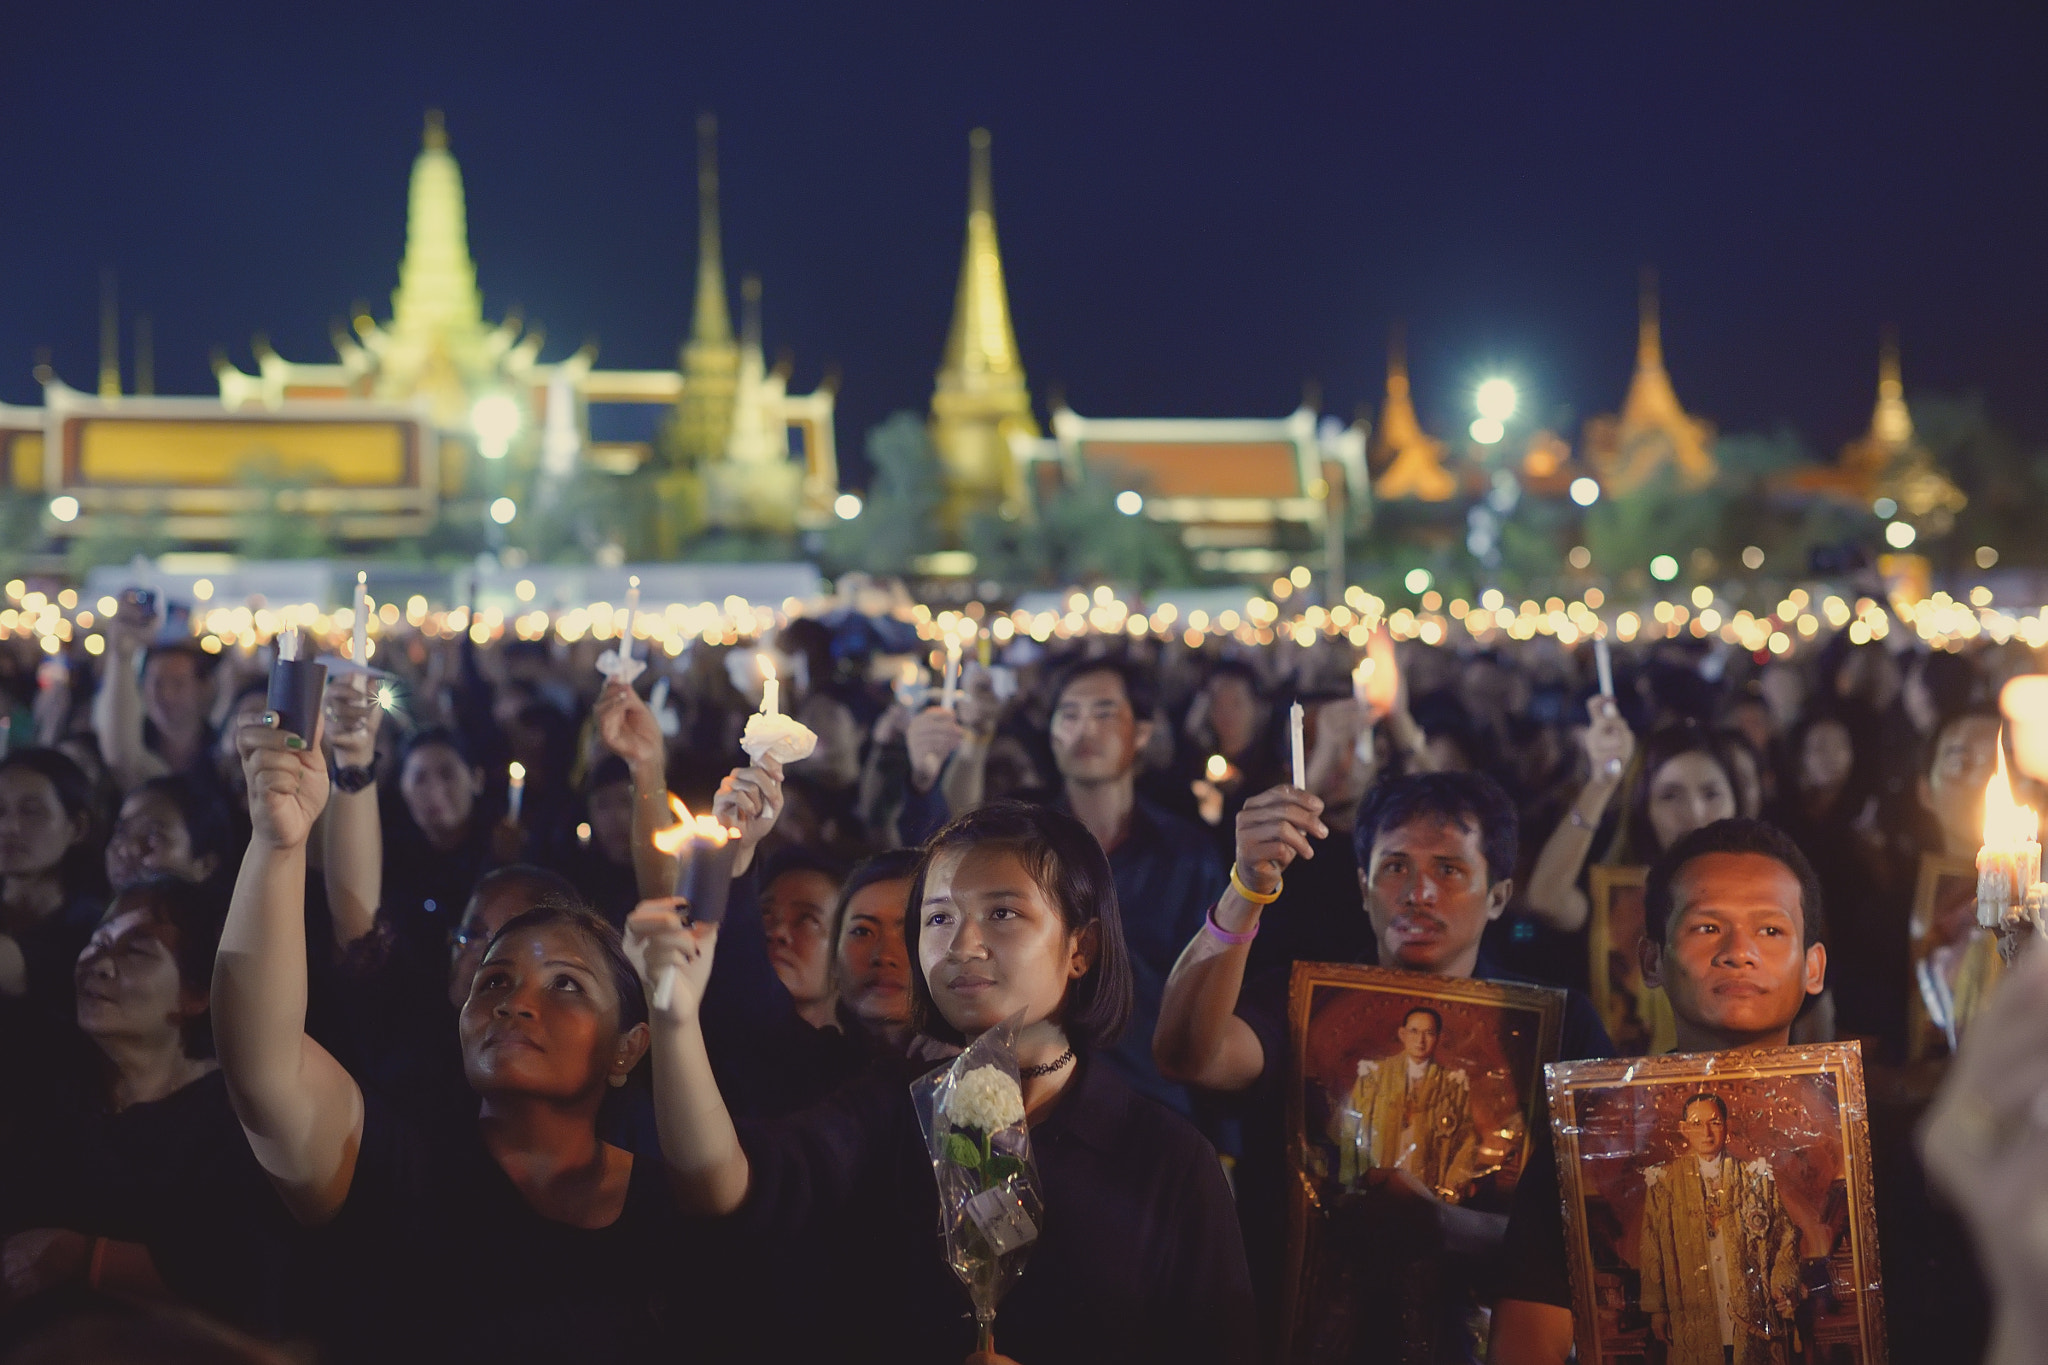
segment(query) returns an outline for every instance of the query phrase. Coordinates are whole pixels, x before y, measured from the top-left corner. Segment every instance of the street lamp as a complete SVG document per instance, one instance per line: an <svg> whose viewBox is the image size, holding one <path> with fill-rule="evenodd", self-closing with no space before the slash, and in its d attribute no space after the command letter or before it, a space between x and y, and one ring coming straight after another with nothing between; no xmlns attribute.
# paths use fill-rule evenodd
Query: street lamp
<svg viewBox="0 0 2048 1365"><path fill-rule="evenodd" d="M1474 396L1478 416L1469 428L1472 438L1481 445L1496 445L1504 438L1506 421L1514 415L1519 405L1518 391L1512 381L1495 376L1479 384Z"/></svg>

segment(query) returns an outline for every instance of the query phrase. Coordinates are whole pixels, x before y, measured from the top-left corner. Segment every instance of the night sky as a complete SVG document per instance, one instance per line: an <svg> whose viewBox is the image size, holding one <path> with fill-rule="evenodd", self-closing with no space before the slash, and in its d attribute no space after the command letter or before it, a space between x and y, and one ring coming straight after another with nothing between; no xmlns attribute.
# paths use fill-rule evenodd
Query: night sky
<svg viewBox="0 0 2048 1365"><path fill-rule="evenodd" d="M1637 267L1661 269L1668 360L1681 399L1729 432L1793 425L1829 455L1868 421L1880 325L1899 324L1908 391L1983 392L1997 421L2048 442L2048 96L2040 19L1861 6L1562 6L878 5L246 7L101 6L52 2L9 6L0 52L0 401L33 402L32 355L46 344L67 383L94 385L98 271L117 269L124 313L154 317L159 392L212 392L208 352L223 346L246 368L255 331L296 360L331 360L327 329L358 298L386 315L402 244L406 181L425 107L445 108L488 316L515 305L548 328L550 359L595 336L602 366L667 366L687 326L694 264L694 117L707 108L721 117L727 269L764 275L769 351L793 350L798 388L840 367L842 450L891 409L926 407L950 312L962 235L968 129L993 129L997 212L1018 335L1040 413L1055 388L1088 415L1272 415L1290 410L1311 378L1339 416L1379 398L1388 323L1405 318L1423 420L1443 435L1466 423L1475 380L1497 369L1522 379L1538 413L1565 426L1614 407L1628 379Z"/></svg>

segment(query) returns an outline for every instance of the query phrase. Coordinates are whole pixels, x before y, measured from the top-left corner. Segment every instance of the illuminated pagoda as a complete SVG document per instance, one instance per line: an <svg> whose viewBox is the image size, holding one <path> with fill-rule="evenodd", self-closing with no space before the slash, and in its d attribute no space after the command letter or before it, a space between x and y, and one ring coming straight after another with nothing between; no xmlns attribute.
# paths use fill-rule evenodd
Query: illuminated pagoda
<svg viewBox="0 0 2048 1365"><path fill-rule="evenodd" d="M422 409L442 438L440 494L451 499L474 493L468 452L489 460L524 456L550 476L566 476L582 464L605 473L628 474L655 460L664 426L674 421L678 454L702 468L709 486L731 486L721 469L739 460L774 499L728 497L724 507L736 525L782 529L822 522L838 489L832 391L789 395L786 373L760 371L740 402L747 349L732 337L719 242L715 126L708 115L700 125L698 285L691 332L675 370L599 370L591 344L552 364L539 359L544 333L513 318L488 323L468 246L462 182L440 114L431 111L411 176L405 251L388 324L362 314L333 336L338 361L319 365L287 361L258 338L255 375L217 361L221 405L236 412L290 413L308 402L373 401ZM750 433L734 447L739 427Z"/></svg>
<svg viewBox="0 0 2048 1365"><path fill-rule="evenodd" d="M970 183L966 234L952 326L931 402L930 433L947 482L942 515L955 538L976 513L993 510L1010 519L1028 514L1028 499L1017 456L1018 446L1040 437L1013 329L993 214L989 132L984 128L970 132Z"/></svg>
<svg viewBox="0 0 2048 1365"><path fill-rule="evenodd" d="M1865 511L1888 499L1898 515L1929 535L1945 534L1968 499L1935 462L1932 454L1917 441L1911 414L1904 398L1896 338L1887 330L1880 344L1878 392L1869 430L1845 445L1835 466L1797 470L1783 478L1779 487L1795 493L1821 496Z"/></svg>
<svg viewBox="0 0 2048 1365"><path fill-rule="evenodd" d="M1620 412L1591 418L1585 426L1585 454L1609 496L1624 496L1645 486L1667 469L1674 471L1681 487L1700 490L1713 483L1719 470L1713 451L1713 426L1684 412L1663 363L1658 302L1654 276L1646 270L1639 299L1638 347L1635 371Z"/></svg>
<svg viewBox="0 0 2048 1365"><path fill-rule="evenodd" d="M1413 406L1402 335L1397 328L1389 343L1385 393L1372 443L1370 466L1379 471L1373 487L1375 497L1382 501L1416 500L1433 503L1448 501L1458 492L1458 479L1442 464L1446 444L1424 433Z"/></svg>

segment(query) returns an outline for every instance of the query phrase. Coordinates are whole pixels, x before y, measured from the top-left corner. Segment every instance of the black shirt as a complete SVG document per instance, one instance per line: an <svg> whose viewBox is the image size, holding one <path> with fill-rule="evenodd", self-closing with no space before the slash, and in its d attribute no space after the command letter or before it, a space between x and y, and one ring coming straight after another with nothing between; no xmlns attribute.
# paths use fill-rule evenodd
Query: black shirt
<svg viewBox="0 0 2048 1365"><path fill-rule="evenodd" d="M162 1099L114 1112L85 1088L67 1097L44 1097L0 1155L0 1235L45 1226L143 1244L168 1288L184 1302L245 1329L275 1335L286 1328L285 1253L294 1230L253 1156L230 1106L223 1074L215 1069Z"/></svg>
<svg viewBox="0 0 2048 1365"><path fill-rule="evenodd" d="M995 1350L1029 1365L1231 1362L1252 1360L1254 1331L1249 1277L1225 1179L1214 1151L1184 1119L1134 1093L1117 1071L1084 1053L1065 1095L1030 1134L1045 1196L1044 1227L1019 1280L1000 1304L994 1326ZM792 1266L814 1316L831 1322L830 1359L894 1365L957 1365L975 1345L967 1292L942 1259L935 1177L908 1090L917 1068L902 1067L889 1074L877 1068L821 1105L781 1121L742 1130L752 1172L750 1192L736 1220L770 1265Z"/></svg>
<svg viewBox="0 0 2048 1365"><path fill-rule="evenodd" d="M309 1236L315 1281L326 1288L321 1335L337 1345L343 1359L461 1361L690 1359L677 1345L702 1338L663 1332L661 1302L665 1288L684 1282L703 1241L700 1231L677 1214L657 1160L636 1158L623 1211L610 1226L579 1229L536 1214L488 1151L475 1120L434 1130L413 1126L377 1097L367 1097L362 1144L344 1206L331 1222Z"/></svg>

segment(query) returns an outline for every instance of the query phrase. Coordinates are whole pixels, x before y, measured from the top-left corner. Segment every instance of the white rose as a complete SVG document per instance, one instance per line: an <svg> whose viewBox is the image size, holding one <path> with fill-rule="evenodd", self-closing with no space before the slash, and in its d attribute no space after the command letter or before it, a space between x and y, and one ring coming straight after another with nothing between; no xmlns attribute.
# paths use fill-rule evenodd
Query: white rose
<svg viewBox="0 0 2048 1365"><path fill-rule="evenodd" d="M956 1081L945 1104L945 1113L955 1126L972 1128L986 1134L1001 1131L1024 1120L1025 1110L1021 1089L1017 1081L996 1066L983 1066L968 1072Z"/></svg>

